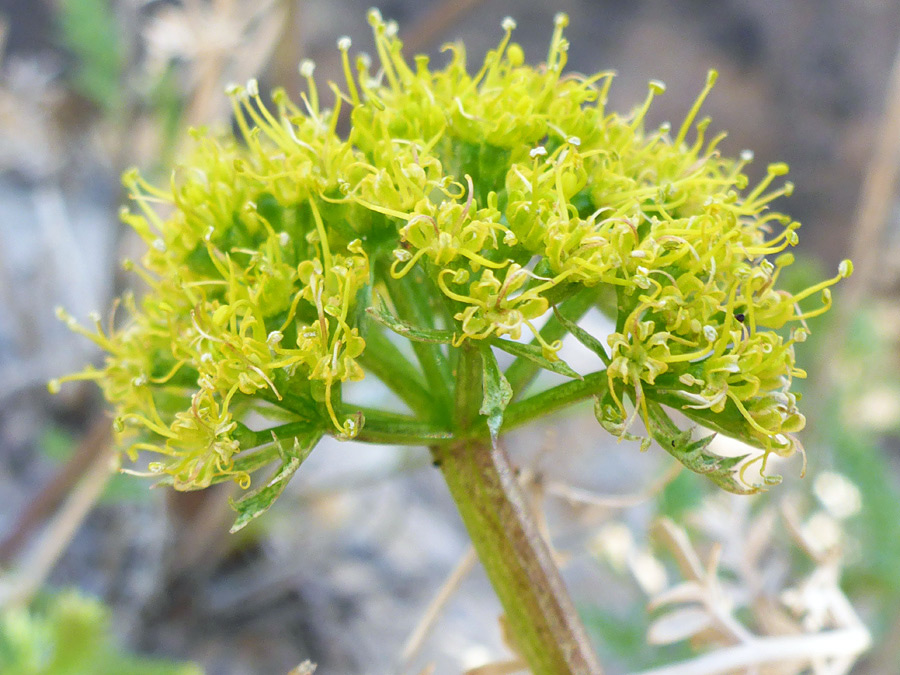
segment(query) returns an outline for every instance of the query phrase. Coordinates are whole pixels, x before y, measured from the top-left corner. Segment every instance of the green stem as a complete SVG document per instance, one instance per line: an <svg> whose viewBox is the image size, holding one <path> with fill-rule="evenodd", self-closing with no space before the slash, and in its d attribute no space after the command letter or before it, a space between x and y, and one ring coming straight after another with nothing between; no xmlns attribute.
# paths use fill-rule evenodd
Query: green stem
<svg viewBox="0 0 900 675"><path fill-rule="evenodd" d="M549 548L539 532L505 450L492 445L478 411L482 397L480 351L467 345L459 350L456 393L456 421L460 440L443 447L431 447L478 555L501 602L510 631L519 652L535 675L596 675L603 672L591 648L587 635L556 567Z"/></svg>
<svg viewBox="0 0 900 675"><path fill-rule="evenodd" d="M483 366L481 352L467 339L458 350L458 360L455 375L455 426L464 433L472 431L481 420L479 411L482 403L482 394Z"/></svg>
<svg viewBox="0 0 900 675"><path fill-rule="evenodd" d="M429 422L422 422L417 418L344 402L338 412L342 416L351 416L357 413L362 413L365 420L364 426L354 440L361 442L395 445L407 445L425 447L442 445L455 439L453 433L447 429ZM313 427L324 428L328 434L333 431L324 420L315 421L297 420L259 431L253 431L240 424L237 433L240 437L242 447L248 450L273 444L273 436L280 441L289 440L296 436L307 435Z"/></svg>
<svg viewBox="0 0 900 675"><path fill-rule="evenodd" d="M308 434L312 428L315 428L315 423L308 421L303 420L290 422L259 431L253 431L243 425L239 426L235 437L239 434L241 447L245 451L272 444L276 441L284 441L300 435Z"/></svg>
<svg viewBox="0 0 900 675"><path fill-rule="evenodd" d="M502 431L506 432L517 427L595 395L602 395L608 388L607 374L605 370L586 375L583 380L572 380L543 391L521 401L516 401L509 405L504 413Z"/></svg>
<svg viewBox="0 0 900 675"><path fill-rule="evenodd" d="M365 420L364 425L354 440L361 442L375 443L391 445L434 446L454 440L454 435L450 430L430 422L424 422L416 418L357 405L346 402L342 406L341 415L352 415L361 411Z"/></svg>
<svg viewBox="0 0 900 675"><path fill-rule="evenodd" d="M588 638L553 560L552 555L537 528L507 455L501 447L492 448L489 439L467 439L434 451L449 489L482 563L503 607L507 623L517 648L535 675L596 675L603 672L591 649Z"/></svg>

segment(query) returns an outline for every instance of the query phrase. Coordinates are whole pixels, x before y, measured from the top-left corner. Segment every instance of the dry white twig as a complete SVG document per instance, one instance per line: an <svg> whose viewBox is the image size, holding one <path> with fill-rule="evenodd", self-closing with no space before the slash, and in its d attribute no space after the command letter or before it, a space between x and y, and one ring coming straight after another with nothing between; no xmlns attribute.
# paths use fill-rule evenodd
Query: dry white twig
<svg viewBox="0 0 900 675"><path fill-rule="evenodd" d="M111 445L98 454L82 479L72 491L55 516L50 520L43 534L34 547L20 562L17 569L0 585L0 607L27 604L49 574L103 491L109 479L115 471L115 448Z"/></svg>
<svg viewBox="0 0 900 675"><path fill-rule="evenodd" d="M840 663L852 665L858 656L870 646L871 639L867 629L860 627L797 636L783 637L755 638L751 641L736 646L723 648L684 662L640 672L634 675L715 675L733 672L737 669L795 661L810 662L815 659L841 659ZM844 669L828 671L835 675L848 671Z"/></svg>
<svg viewBox="0 0 900 675"><path fill-rule="evenodd" d="M696 644L717 645L714 650L683 662L644 671L636 675L713 675L739 672L754 675L762 672L789 675L811 670L817 675L845 675L871 643L871 636L840 588L840 555L837 549L824 549L811 539L796 510L786 499L781 508L785 528L798 545L816 564L816 568L800 583L774 594L765 582L763 571L753 569L772 548L771 535L775 521L773 509L767 509L751 520L747 509L735 509L739 523L732 523L730 542L749 555L749 563L740 558L732 566L742 583L732 591L719 580L722 546L713 544L705 566L684 529L667 519L660 520L654 529L657 538L672 554L685 580L661 592L650 600L649 611L665 607L666 613L654 620L647 636L651 643L667 644L693 638ZM757 625L765 634L756 634L742 624L734 614L736 607L749 607ZM720 531L722 522L706 522L705 530ZM719 502L714 521L725 517Z"/></svg>
<svg viewBox="0 0 900 675"><path fill-rule="evenodd" d="M510 675L514 673L520 673L526 670L527 666L523 660L519 659L512 659L508 660L493 662L479 667L467 670L465 675Z"/></svg>
<svg viewBox="0 0 900 675"><path fill-rule="evenodd" d="M444 607L459 587L463 580L473 568L477 560L474 548L470 544L461 558L428 606L425 612L405 643L401 655L402 663L405 669L415 657L439 618Z"/></svg>

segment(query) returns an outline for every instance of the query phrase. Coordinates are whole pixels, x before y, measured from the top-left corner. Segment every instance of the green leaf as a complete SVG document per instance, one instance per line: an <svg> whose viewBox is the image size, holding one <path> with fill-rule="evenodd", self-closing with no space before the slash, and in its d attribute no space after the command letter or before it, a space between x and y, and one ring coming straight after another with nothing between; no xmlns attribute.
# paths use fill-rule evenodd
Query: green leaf
<svg viewBox="0 0 900 675"><path fill-rule="evenodd" d="M675 520L682 522L688 512L699 507L705 495L704 485L700 476L692 471L680 471L674 479L666 484L658 494L656 499L660 513Z"/></svg>
<svg viewBox="0 0 900 675"><path fill-rule="evenodd" d="M273 441L270 445L261 447L253 452L245 454L243 452L234 463L234 470L240 472L251 474L269 464L281 455L277 442Z"/></svg>
<svg viewBox="0 0 900 675"><path fill-rule="evenodd" d="M560 359L553 361L548 359L543 355L543 351L538 345L530 344L525 344L497 338L492 338L490 342L494 346L514 356L528 359L542 368L558 374L581 380L584 378L575 371L566 363Z"/></svg>
<svg viewBox="0 0 900 675"><path fill-rule="evenodd" d="M372 319L395 333L413 341L428 343L435 343L446 344L452 342L454 335L452 331L419 328L399 319L393 315L383 307L369 307L366 311Z"/></svg>
<svg viewBox="0 0 900 675"><path fill-rule="evenodd" d="M41 594L27 607L9 607L0 612L0 671L5 675L80 675L84 673L95 675L201 675L201 669L197 665L170 662L145 656L130 654L120 649L113 639L108 608L99 601L71 589L51 594Z"/></svg>
<svg viewBox="0 0 900 675"><path fill-rule="evenodd" d="M126 59L122 42L119 36L112 0L63 0L59 4L58 18L61 41L75 56L77 63L72 80L73 88L105 110L112 110L117 107L122 99L122 77Z"/></svg>
<svg viewBox="0 0 900 675"><path fill-rule="evenodd" d="M648 669L687 659L693 655L689 643L685 642L672 645L661 645L648 648L646 638L651 616L644 608L644 596L636 591L633 584L622 578L617 586L617 592L624 595L624 605L620 602L614 607L596 605L579 608L587 629L596 640L601 658L606 657L602 662L613 661L618 663L629 672Z"/></svg>
<svg viewBox="0 0 900 675"><path fill-rule="evenodd" d="M742 441L754 447L764 449L761 443L756 437L756 433L731 400L729 399L721 412L714 412L709 408L697 408L689 407L690 401L684 397L683 392L676 389L651 388L647 387L648 398L677 410L696 423L711 430Z"/></svg>
<svg viewBox="0 0 900 675"><path fill-rule="evenodd" d="M601 341L596 338L572 321L564 316L554 306L554 312L557 319L565 329L569 331L573 336L587 348L598 356L606 366L610 366L610 359Z"/></svg>
<svg viewBox="0 0 900 675"><path fill-rule="evenodd" d="M680 430L659 403L648 399L646 403L649 417L649 432L661 447L691 471L705 476L721 488L736 494L754 494L761 490L761 486L748 486L739 481L735 473L736 467L749 456L725 457L713 454L706 450L715 435L714 433L694 441L690 430Z"/></svg>
<svg viewBox="0 0 900 675"><path fill-rule="evenodd" d="M322 432L318 430L311 430L307 434L295 436L291 450L285 451L280 443L275 443L282 455L283 465L266 484L237 501L231 500L232 507L239 513L230 531L234 533L245 527L248 523L267 511L284 490L287 484L321 438Z"/></svg>
<svg viewBox="0 0 900 675"><path fill-rule="evenodd" d="M61 462L64 461L70 457L76 445L76 441L72 434L60 427L56 426L49 426L40 435L38 442L38 449L44 453L50 459Z"/></svg>
<svg viewBox="0 0 900 675"><path fill-rule="evenodd" d="M512 388L500 369L495 356L489 344L480 344L483 366L483 401L479 412L487 417L487 423L493 442L497 439L502 424L504 411L512 398Z"/></svg>

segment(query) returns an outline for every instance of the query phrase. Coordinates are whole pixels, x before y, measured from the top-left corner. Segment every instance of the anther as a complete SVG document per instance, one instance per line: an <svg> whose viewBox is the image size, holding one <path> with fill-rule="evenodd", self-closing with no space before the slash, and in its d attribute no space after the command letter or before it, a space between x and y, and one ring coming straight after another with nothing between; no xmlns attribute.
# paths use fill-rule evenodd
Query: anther
<svg viewBox="0 0 900 675"><path fill-rule="evenodd" d="M310 59L304 59L299 62L298 70L301 76L308 78L312 77L315 69L315 63Z"/></svg>

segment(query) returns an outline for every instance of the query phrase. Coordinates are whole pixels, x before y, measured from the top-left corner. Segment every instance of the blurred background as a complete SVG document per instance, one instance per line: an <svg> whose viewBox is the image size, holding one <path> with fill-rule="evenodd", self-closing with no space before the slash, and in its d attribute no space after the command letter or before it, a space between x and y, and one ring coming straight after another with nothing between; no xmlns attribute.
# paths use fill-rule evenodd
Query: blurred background
<svg viewBox="0 0 900 675"><path fill-rule="evenodd" d="M258 76L262 89L300 90L299 60L313 58L320 80L340 80L336 38L349 34L355 50L372 50L366 0L0 0L0 560L4 605L0 613L0 667L4 673L130 672L284 673L309 658L324 673L456 673L515 657L503 641L494 594L467 550L467 537L426 451L322 443L268 516L230 537L229 487L188 495L149 490L145 479L107 475L110 423L95 387L71 385L51 398L45 382L100 356L55 318L54 307L63 305L81 320L133 283L117 262L141 249L118 220L121 172L132 165L164 182L195 126L230 124L225 84ZM542 60L557 11L570 13L568 68L584 72L616 69L610 107L625 112L644 98L648 79L663 79L669 89L651 108L650 122L680 121L714 66L721 75L704 108L715 130L728 130L723 152L755 151L750 178L763 176L768 162L787 161L797 190L777 206L805 224L789 286L832 275L838 260L852 256L858 273L838 289L837 309L818 320L798 357L811 374L805 386L807 477L800 481L800 460L782 465L786 484L759 498L731 499L692 474L678 473L664 453L606 439L587 410L517 434L507 441L550 531L573 594L610 673L630 673L742 642L741 634L719 635L695 615L674 615L697 629L677 631L648 600L683 577L685 553L658 518L688 535L703 559L721 543L724 585L738 620L759 635L787 635L867 625L873 644L853 673L900 673L900 205L896 178L900 160L900 5L891 0L764 1L388 0L379 6L385 18L397 20L407 55L425 51L441 64L440 45L461 39L474 65L501 37L500 21L510 14L529 63ZM34 666L52 650L75 669ZM821 598L838 598L856 610L842 615ZM809 672L796 662L772 673Z"/></svg>

